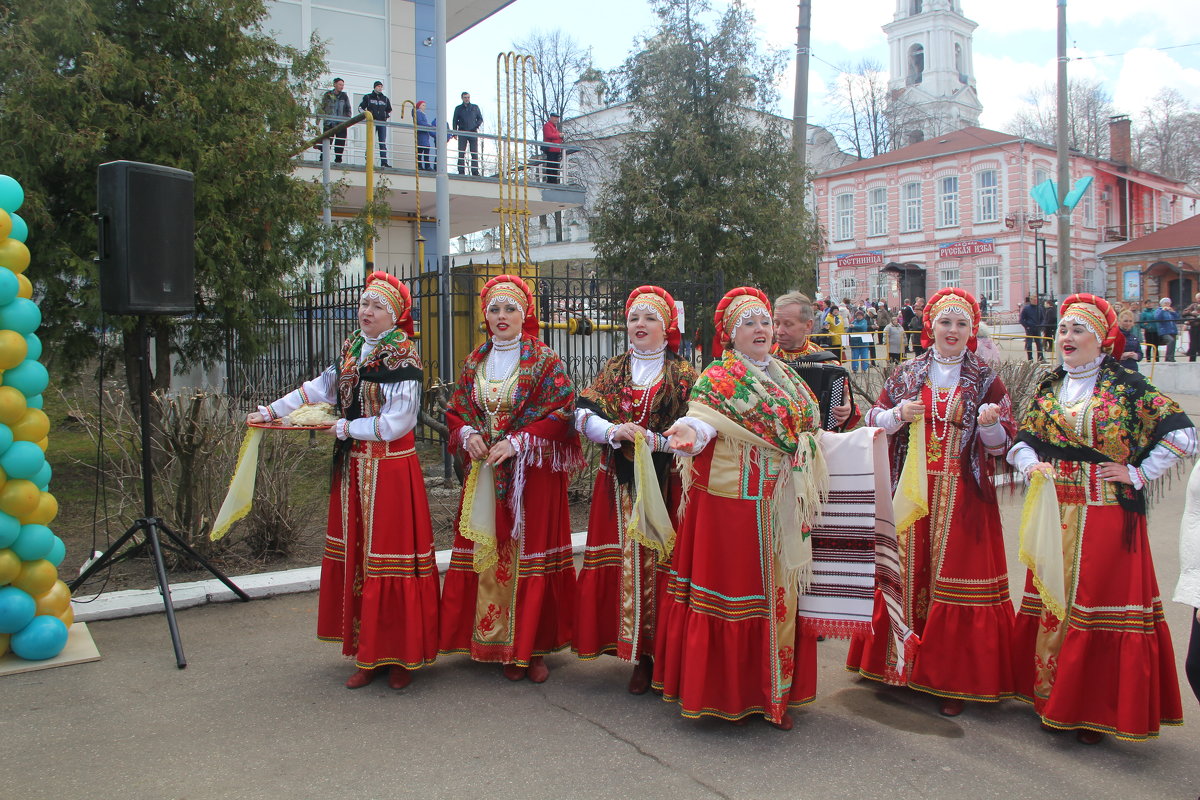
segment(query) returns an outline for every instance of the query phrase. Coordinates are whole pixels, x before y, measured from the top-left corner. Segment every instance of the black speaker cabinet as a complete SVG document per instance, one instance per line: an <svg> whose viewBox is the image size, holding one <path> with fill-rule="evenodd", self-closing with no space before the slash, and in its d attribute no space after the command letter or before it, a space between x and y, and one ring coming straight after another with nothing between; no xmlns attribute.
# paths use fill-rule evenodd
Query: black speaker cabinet
<svg viewBox="0 0 1200 800"><path fill-rule="evenodd" d="M192 173L169 167L129 161L113 161L98 166L98 258L102 309L109 314L150 315L181 315L194 312L195 279L194 274L194 183Z"/></svg>

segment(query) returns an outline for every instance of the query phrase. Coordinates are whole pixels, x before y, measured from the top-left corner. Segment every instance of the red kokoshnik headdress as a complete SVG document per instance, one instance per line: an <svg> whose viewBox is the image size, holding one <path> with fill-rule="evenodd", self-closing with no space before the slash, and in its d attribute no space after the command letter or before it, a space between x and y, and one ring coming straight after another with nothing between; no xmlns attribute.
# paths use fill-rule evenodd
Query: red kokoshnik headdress
<svg viewBox="0 0 1200 800"><path fill-rule="evenodd" d="M507 299L521 307L524 313L522 325L522 333L536 338L540 331L531 289L520 276L509 274L502 274L491 279L485 283L480 293L481 311L485 316L488 306L496 299ZM488 334L493 333L488 323Z"/></svg>
<svg viewBox="0 0 1200 800"><path fill-rule="evenodd" d="M670 293L660 287L651 285L642 285L632 291L627 300L625 307L625 312L627 317L635 306L641 305L653 309L663 323L667 347L673 352L678 352L681 339L679 327L678 312L675 302Z"/></svg>
<svg viewBox="0 0 1200 800"><path fill-rule="evenodd" d="M977 335L981 317L980 307L974 296L960 288L954 287L940 290L934 294L924 308L921 344L925 349L933 345L933 324L942 313L957 311L971 321L971 335L966 346L973 353L977 346Z"/></svg>
<svg viewBox="0 0 1200 800"><path fill-rule="evenodd" d="M365 284L363 294L380 300L388 307L395 327L399 328L411 338L414 332L411 310L412 306L411 294L407 286L395 276L382 271L374 271L368 275Z"/></svg>
<svg viewBox="0 0 1200 800"><path fill-rule="evenodd" d="M1060 308L1059 317L1060 323L1070 317L1084 325L1095 335L1101 346L1102 351L1109 354L1120 354L1124 349L1124 336L1119 327L1116 312L1104 298L1087 293L1076 293L1066 298Z"/></svg>
<svg viewBox="0 0 1200 800"><path fill-rule="evenodd" d="M771 315L771 305L765 293L754 287L744 286L735 288L726 293L718 304L714 317L715 332L713 342L713 357L719 357L721 350L729 344L740 317L746 312L759 307L765 310L767 316Z"/></svg>

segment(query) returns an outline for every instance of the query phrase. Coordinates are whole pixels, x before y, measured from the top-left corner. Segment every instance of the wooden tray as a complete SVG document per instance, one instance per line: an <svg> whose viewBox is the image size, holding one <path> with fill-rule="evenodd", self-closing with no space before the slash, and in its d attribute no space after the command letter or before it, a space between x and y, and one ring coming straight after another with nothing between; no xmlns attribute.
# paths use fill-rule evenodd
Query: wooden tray
<svg viewBox="0 0 1200 800"><path fill-rule="evenodd" d="M247 422L246 424L250 427L265 429L282 430L317 431L327 430L333 427L333 425L305 426L299 426L275 422L253 423Z"/></svg>

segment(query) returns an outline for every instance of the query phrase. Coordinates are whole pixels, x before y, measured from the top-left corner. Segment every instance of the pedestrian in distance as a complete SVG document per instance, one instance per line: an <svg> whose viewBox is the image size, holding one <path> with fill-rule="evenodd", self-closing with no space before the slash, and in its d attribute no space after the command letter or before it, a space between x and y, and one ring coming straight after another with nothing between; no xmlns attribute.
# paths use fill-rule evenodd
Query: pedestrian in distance
<svg viewBox="0 0 1200 800"><path fill-rule="evenodd" d="M469 92L461 92L461 104L455 107L452 118L452 129L458 140L458 157L457 166L458 174L465 174L468 164L467 150L470 150L469 167L471 175L480 176L480 165L478 132L483 124L483 116L478 105L471 103Z"/></svg>

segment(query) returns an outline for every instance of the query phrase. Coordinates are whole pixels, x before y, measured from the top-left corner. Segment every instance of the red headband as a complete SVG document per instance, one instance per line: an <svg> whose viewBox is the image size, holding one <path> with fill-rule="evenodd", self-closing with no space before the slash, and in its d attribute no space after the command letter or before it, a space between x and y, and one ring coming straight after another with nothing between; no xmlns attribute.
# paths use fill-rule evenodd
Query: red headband
<svg viewBox="0 0 1200 800"><path fill-rule="evenodd" d="M665 313L663 320L667 346L674 352L678 352L680 344L680 333L678 321L678 310L672 295L660 287L649 285L642 285L632 291L627 300L625 307L626 317L634 305L640 300L652 306L661 314Z"/></svg>
<svg viewBox="0 0 1200 800"><path fill-rule="evenodd" d="M509 297L522 306L524 313L522 328L522 333L536 338L539 333L539 327L534 305L532 291L526 282L520 276L509 274L502 274L491 279L485 283L480 293L481 311L486 318L487 308L493 294L497 294ZM488 329L489 335L493 333L488 323Z"/></svg>
<svg viewBox="0 0 1200 800"><path fill-rule="evenodd" d="M728 323L735 319L734 314L738 315L749 306L760 304L765 307L767 314L771 315L771 305L765 293L754 287L745 286L735 288L726 293L718 304L714 317L714 325L716 329L713 341L713 357L719 356L721 351L731 339L733 330L728 330Z"/></svg>
<svg viewBox="0 0 1200 800"><path fill-rule="evenodd" d="M364 288L364 294L371 293L383 300L390 308L395 319L395 327L399 328L411 338L414 332L411 314L412 303L410 289L395 276L382 271L374 271L367 277Z"/></svg>
<svg viewBox="0 0 1200 800"><path fill-rule="evenodd" d="M976 350L978 329L981 319L980 307L974 296L960 288L954 287L940 290L932 296L923 311L923 324L921 341L922 347L927 348L933 344L932 326L935 319L944 309L956 307L966 312L971 324L971 335L966 346L972 353Z"/></svg>
<svg viewBox="0 0 1200 800"><path fill-rule="evenodd" d="M1116 312L1108 301L1103 298L1087 293L1079 293L1071 295L1065 299L1060 307L1059 320L1071 313L1070 307L1074 305L1092 306L1103 321L1104 331L1096 331L1102 336L1101 345L1103 352L1110 354L1120 354L1124 349L1124 335L1119 328ZM1088 317L1096 317L1087 308L1079 310Z"/></svg>

